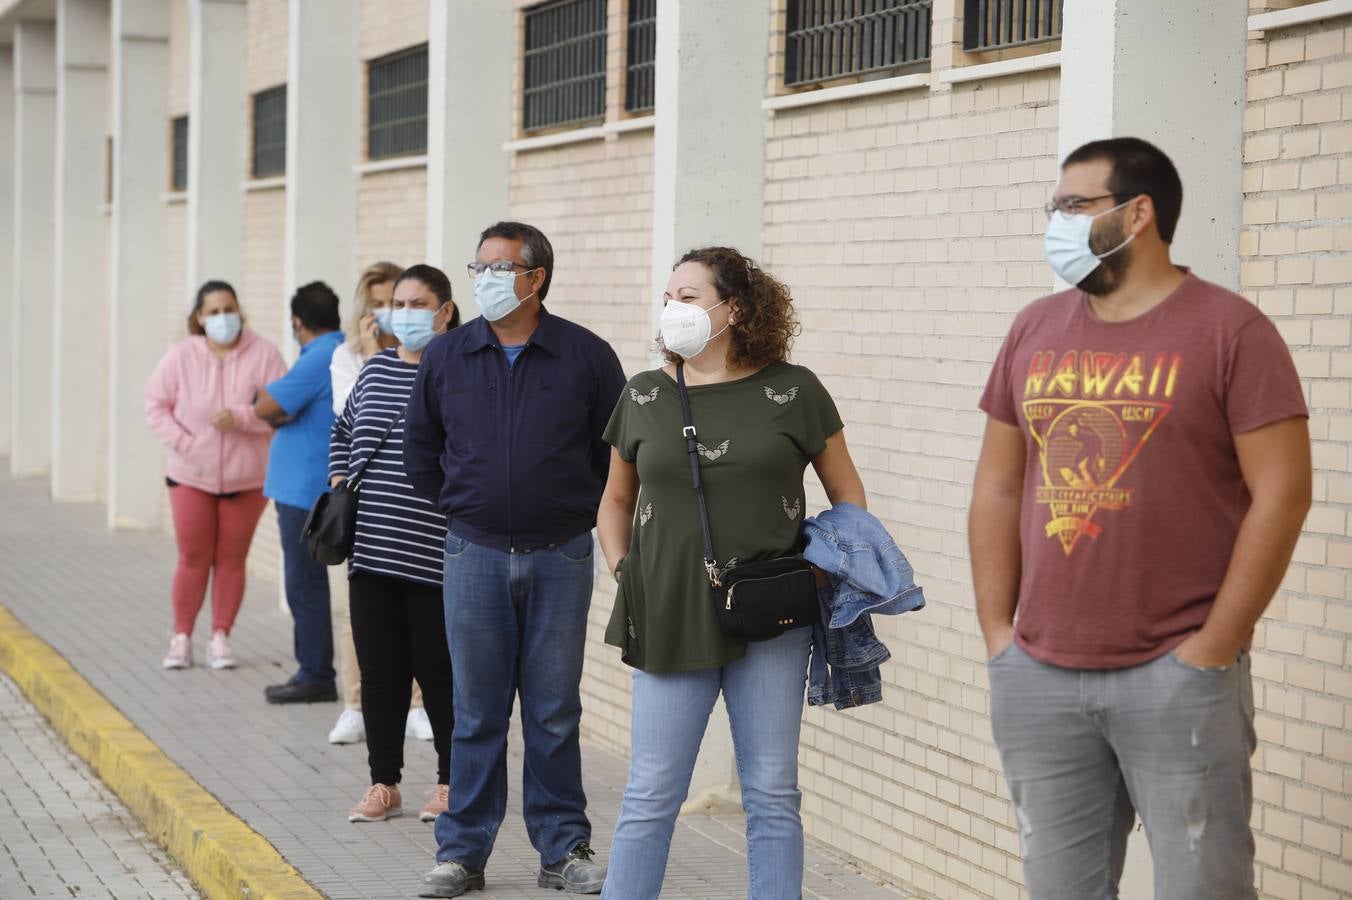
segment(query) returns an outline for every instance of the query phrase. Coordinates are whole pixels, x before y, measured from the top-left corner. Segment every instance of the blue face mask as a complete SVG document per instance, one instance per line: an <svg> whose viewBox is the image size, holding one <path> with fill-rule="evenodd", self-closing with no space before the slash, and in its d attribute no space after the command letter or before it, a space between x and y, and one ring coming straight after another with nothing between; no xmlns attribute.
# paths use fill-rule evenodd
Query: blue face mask
<svg viewBox="0 0 1352 900"><path fill-rule="evenodd" d="M205 317L203 324L206 335L210 341L219 345L227 345L233 343L240 334L242 327L242 321L239 313L221 313Z"/></svg>
<svg viewBox="0 0 1352 900"><path fill-rule="evenodd" d="M524 301L515 294L515 278L536 271L533 269L526 272L518 273L512 277L501 277L486 271L475 279L475 301L485 319L490 322L498 321L514 312Z"/></svg>
<svg viewBox="0 0 1352 900"><path fill-rule="evenodd" d="M414 352L422 350L434 336L433 325L436 311L421 309L400 308L393 311L391 319L392 330L394 335L407 350Z"/></svg>
<svg viewBox="0 0 1352 900"><path fill-rule="evenodd" d="M373 312L378 329L381 334L393 334L392 319L393 310L389 307L375 309Z"/></svg>

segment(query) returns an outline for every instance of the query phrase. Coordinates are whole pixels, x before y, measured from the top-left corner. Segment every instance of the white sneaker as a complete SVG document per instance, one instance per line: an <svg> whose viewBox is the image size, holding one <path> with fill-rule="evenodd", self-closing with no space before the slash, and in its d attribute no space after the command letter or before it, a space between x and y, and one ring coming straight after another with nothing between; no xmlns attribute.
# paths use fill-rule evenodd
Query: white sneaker
<svg viewBox="0 0 1352 900"><path fill-rule="evenodd" d="M232 653L226 632L219 630L214 633L208 648L207 657L209 667L214 670L232 669L237 667L237 663Z"/></svg>
<svg viewBox="0 0 1352 900"><path fill-rule="evenodd" d="M169 651L162 663L164 669L185 669L192 666L192 652L190 636L186 634L177 634L172 637Z"/></svg>
<svg viewBox="0 0 1352 900"><path fill-rule="evenodd" d="M429 717L423 707L413 707L409 711L406 721L406 737L428 741L432 740L434 736Z"/></svg>
<svg viewBox="0 0 1352 900"><path fill-rule="evenodd" d="M328 737L329 742L335 744L350 744L364 741L366 736L362 711L345 707Z"/></svg>

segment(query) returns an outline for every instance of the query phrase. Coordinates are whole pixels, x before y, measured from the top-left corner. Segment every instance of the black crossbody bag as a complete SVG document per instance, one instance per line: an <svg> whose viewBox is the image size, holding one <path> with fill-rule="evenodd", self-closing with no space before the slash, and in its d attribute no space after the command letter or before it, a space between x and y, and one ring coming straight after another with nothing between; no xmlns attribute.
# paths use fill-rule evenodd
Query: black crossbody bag
<svg viewBox="0 0 1352 900"><path fill-rule="evenodd" d="M404 414L400 412L389 424L369 456L357 471L346 480L320 496L313 506L303 527L303 538L312 557L323 565L337 565L351 557L355 541L359 486L364 470L383 445L396 424L402 419Z"/></svg>
<svg viewBox="0 0 1352 900"><path fill-rule="evenodd" d="M696 430L693 424L682 364L677 363L676 370L686 442L690 460L692 482L697 498L704 543L704 565L711 589L716 616L723 633L747 641L759 641L773 638L790 629L811 625L820 620L815 575L811 566L799 554L719 568L715 557L700 469Z"/></svg>

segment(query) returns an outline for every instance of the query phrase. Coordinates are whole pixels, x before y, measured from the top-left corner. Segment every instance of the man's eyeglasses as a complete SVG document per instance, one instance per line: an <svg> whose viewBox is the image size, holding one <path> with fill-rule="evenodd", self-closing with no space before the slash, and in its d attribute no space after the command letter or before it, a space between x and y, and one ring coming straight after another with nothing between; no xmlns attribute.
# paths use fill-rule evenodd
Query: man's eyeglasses
<svg viewBox="0 0 1352 900"><path fill-rule="evenodd" d="M1110 198L1121 201L1137 196L1133 194L1124 194L1111 193L1092 197L1082 197L1071 195L1058 200L1054 199L1044 204L1044 211L1049 219L1057 210L1069 216L1079 214L1084 207L1091 203Z"/></svg>
<svg viewBox="0 0 1352 900"><path fill-rule="evenodd" d="M533 271L533 267L504 260L500 260L489 264L474 262L467 264L466 269L468 274L473 278L477 278L487 272L494 276L504 278ZM518 273L518 269L525 270Z"/></svg>

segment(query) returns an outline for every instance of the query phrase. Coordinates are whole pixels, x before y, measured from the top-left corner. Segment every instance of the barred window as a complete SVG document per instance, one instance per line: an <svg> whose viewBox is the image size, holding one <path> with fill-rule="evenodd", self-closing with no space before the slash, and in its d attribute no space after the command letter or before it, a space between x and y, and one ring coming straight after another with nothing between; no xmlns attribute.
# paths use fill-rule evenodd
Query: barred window
<svg viewBox="0 0 1352 900"><path fill-rule="evenodd" d="M602 118L605 112L607 13L607 0L559 0L529 9L525 12L525 71L523 101L523 129L529 131Z"/></svg>
<svg viewBox="0 0 1352 900"><path fill-rule="evenodd" d="M909 67L923 67L931 57L931 0L788 0L785 51L785 85L792 86L827 81L837 78Z"/></svg>
<svg viewBox="0 0 1352 900"><path fill-rule="evenodd" d="M657 0L630 0L628 21L625 108L627 112L639 112L653 109L655 104L655 82L656 12Z"/></svg>
<svg viewBox="0 0 1352 900"><path fill-rule="evenodd" d="M428 76L428 48L426 44L370 61L368 65L368 158L372 160L425 153L427 148Z"/></svg>
<svg viewBox="0 0 1352 900"><path fill-rule="evenodd" d="M1060 37L1062 28L1063 0L964 0L964 49L970 51L982 51L1055 40Z"/></svg>
<svg viewBox="0 0 1352 900"><path fill-rule="evenodd" d="M257 93L253 97L252 176L258 178L285 174L286 165L287 87L283 86Z"/></svg>
<svg viewBox="0 0 1352 900"><path fill-rule="evenodd" d="M171 189L177 192L186 190L188 182L188 116L183 116L171 120Z"/></svg>

